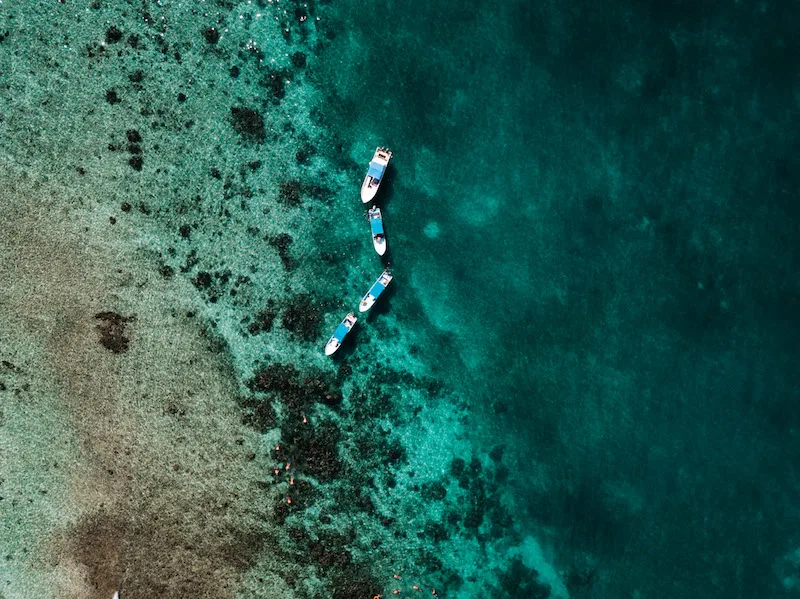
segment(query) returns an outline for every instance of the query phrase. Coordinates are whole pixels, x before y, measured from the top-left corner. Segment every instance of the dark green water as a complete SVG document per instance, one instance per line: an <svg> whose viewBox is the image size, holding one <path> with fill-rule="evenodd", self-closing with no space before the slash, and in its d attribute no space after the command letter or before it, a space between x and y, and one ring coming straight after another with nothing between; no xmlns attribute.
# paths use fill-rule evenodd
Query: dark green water
<svg viewBox="0 0 800 599"><path fill-rule="evenodd" d="M800 211L797 207L800 13L791 3L634 2L382 2L104 3L75 6L68 1L55 7L2 3L0 161L9 177L59 189L40 218L57 232L55 214L100 238L134 249L161 278L186 284L185 300L237 380L237 424L258 446L259 477L242 481L268 504L258 535L245 523L239 588L163 580L147 566L162 559L158 552L108 557L131 596L362 597L420 586L443 597L708 598L794 597L800 590L799 492L800 422ZM331 331L381 271L358 199L358 185L376 145L390 146L395 158L378 197L386 222L394 284L332 362L320 351ZM7 597L39 596L7 559ZM193 538L184 550L213 558L218 549ZM111 586L89 573L85 597ZM12 509L2 530L17 532Z"/></svg>

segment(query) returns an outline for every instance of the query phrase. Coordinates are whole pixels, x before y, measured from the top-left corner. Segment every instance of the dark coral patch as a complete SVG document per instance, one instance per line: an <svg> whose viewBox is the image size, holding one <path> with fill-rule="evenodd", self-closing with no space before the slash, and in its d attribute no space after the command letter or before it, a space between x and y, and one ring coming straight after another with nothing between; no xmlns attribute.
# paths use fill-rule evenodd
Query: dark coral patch
<svg viewBox="0 0 800 599"><path fill-rule="evenodd" d="M293 180L280 183L279 188L278 201L287 206L297 206L301 204L301 196L303 189L303 185L298 181Z"/></svg>
<svg viewBox="0 0 800 599"><path fill-rule="evenodd" d="M342 470L342 463L339 457L338 448L341 432L335 424L329 421L315 427L301 424L294 424L293 419L290 425L285 424L282 428L282 442L288 455L294 456L294 463L299 471L309 475L322 482L328 482L336 478Z"/></svg>
<svg viewBox="0 0 800 599"><path fill-rule="evenodd" d="M125 335L125 328L127 323L133 321L136 317L124 317L114 312L108 311L95 314L94 318L101 321L96 327L100 334L100 344L114 353L123 353L128 350L130 341Z"/></svg>
<svg viewBox="0 0 800 599"><path fill-rule="evenodd" d="M276 420L275 413L270 400L266 399L258 404L254 409L252 414L244 421L249 425L262 434L276 426Z"/></svg>
<svg viewBox="0 0 800 599"><path fill-rule="evenodd" d="M290 364L271 364L257 372L253 379L248 382L248 386L252 392L274 395L294 414L310 409L314 403L325 403L329 405L336 405L341 402L341 392L338 387L321 373L312 373L302 378L297 368Z"/></svg>
<svg viewBox="0 0 800 599"><path fill-rule="evenodd" d="M285 69L270 71L262 80L262 85L268 89L271 94L273 99L273 103L278 103L286 96L286 86L291 78L291 73Z"/></svg>
<svg viewBox="0 0 800 599"><path fill-rule="evenodd" d="M106 43L112 44L120 41L123 35L121 31L114 26L112 26L106 30L105 37Z"/></svg>
<svg viewBox="0 0 800 599"><path fill-rule="evenodd" d="M292 63L295 67L302 68L306 66L307 60L305 53L299 51L292 54L291 59Z"/></svg>
<svg viewBox="0 0 800 599"><path fill-rule="evenodd" d="M351 572L349 568L333 577L333 582L332 599L359 599L363 597L370 597L379 596L381 589L381 585L362 573L354 569Z"/></svg>
<svg viewBox="0 0 800 599"><path fill-rule="evenodd" d="M252 391L262 393L284 393L292 390L297 383L299 373L293 365L272 364L258 372L248 385Z"/></svg>
<svg viewBox="0 0 800 599"><path fill-rule="evenodd" d="M488 456L495 462L501 462L505 449L505 445L498 445L493 448Z"/></svg>
<svg viewBox="0 0 800 599"><path fill-rule="evenodd" d="M319 333L319 329L322 322L322 316L319 309L309 294L302 293L294 296L289 305L282 318L282 326L305 341L311 341L315 340Z"/></svg>
<svg viewBox="0 0 800 599"><path fill-rule="evenodd" d="M232 126L237 133L249 142L260 143L264 142L266 136L264 122L262 117L258 111L250 108L242 107L231 107Z"/></svg>
<svg viewBox="0 0 800 599"><path fill-rule="evenodd" d="M422 484L421 497L427 501L436 500L443 500L446 495L446 489L442 483L438 482L431 482Z"/></svg>
<svg viewBox="0 0 800 599"><path fill-rule="evenodd" d="M248 330L253 336L263 332L267 332L271 331L275 319L278 314L270 304L267 307L259 312L253 322L249 325Z"/></svg>
<svg viewBox="0 0 800 599"><path fill-rule="evenodd" d="M310 541L308 546L309 556L324 569L332 567L343 567L351 563L352 555L348 550L337 547L337 543L326 543L324 539L319 539Z"/></svg>
<svg viewBox="0 0 800 599"><path fill-rule="evenodd" d="M220 38L220 34L219 30L214 27L208 27L203 31L203 35L205 39L208 43L213 45L217 43Z"/></svg>
<svg viewBox="0 0 800 599"><path fill-rule="evenodd" d="M548 599L551 595L551 590L549 586L538 582L538 572L525 566L519 558L514 558L511 563L509 568L499 576L500 585L505 593L504 596L513 599L519 598L532 599Z"/></svg>
<svg viewBox="0 0 800 599"><path fill-rule="evenodd" d="M484 485L482 479L476 479L471 486L468 501L468 507L464 521L464 526L468 528L478 528L483 522L486 510L486 495Z"/></svg>
<svg viewBox="0 0 800 599"><path fill-rule="evenodd" d="M195 278L194 277L193 284L199 289L206 289L210 287L212 282L211 274L207 272L199 272Z"/></svg>
<svg viewBox="0 0 800 599"><path fill-rule="evenodd" d="M276 248L283 265L286 270L292 270L295 265L293 260L289 254L289 248L293 241L292 237L287 233L283 233L271 238L267 241L271 246Z"/></svg>

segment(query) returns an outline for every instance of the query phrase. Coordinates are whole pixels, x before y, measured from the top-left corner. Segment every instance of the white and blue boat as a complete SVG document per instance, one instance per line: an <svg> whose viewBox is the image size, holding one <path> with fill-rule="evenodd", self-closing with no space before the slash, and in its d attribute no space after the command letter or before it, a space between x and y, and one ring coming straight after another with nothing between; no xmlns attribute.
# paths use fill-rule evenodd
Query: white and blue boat
<svg viewBox="0 0 800 599"><path fill-rule="evenodd" d="M337 351L345 338L355 325L357 321L357 317L352 312L348 314L338 326L332 336L327 343L325 347L325 355L331 355Z"/></svg>
<svg viewBox="0 0 800 599"><path fill-rule="evenodd" d="M368 211L374 247L377 253L382 256L385 254L387 247L387 243L382 218L381 210L376 205Z"/></svg>
<svg viewBox="0 0 800 599"><path fill-rule="evenodd" d="M389 271L385 270L379 277L362 299L359 306L359 312L365 312L373 306L379 296L381 295L393 278Z"/></svg>
<svg viewBox="0 0 800 599"><path fill-rule="evenodd" d="M367 174L361 186L361 198L363 203L367 203L373 200L376 195L389 163L392 156L392 152L385 148L378 147L369 166Z"/></svg>

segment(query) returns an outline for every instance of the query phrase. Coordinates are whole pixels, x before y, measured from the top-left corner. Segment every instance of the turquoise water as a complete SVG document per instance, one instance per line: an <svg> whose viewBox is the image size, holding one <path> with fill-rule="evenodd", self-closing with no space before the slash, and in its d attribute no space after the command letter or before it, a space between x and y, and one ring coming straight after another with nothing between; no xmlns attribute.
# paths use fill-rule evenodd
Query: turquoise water
<svg viewBox="0 0 800 599"><path fill-rule="evenodd" d="M796 139L800 93L795 70L800 15L791 4L646 3L445 2L107 2L0 3L0 163L6 180L2 194L2 334L1 588L2 597L165 597L332 597L339 599L437 592L440 597L641 598L654 597L793 597L800 588L796 463L798 452L798 233ZM377 145L390 146L395 156L379 195L390 247L383 261L372 250L358 185ZM388 264L394 283L331 360L321 355L326 338Z"/></svg>

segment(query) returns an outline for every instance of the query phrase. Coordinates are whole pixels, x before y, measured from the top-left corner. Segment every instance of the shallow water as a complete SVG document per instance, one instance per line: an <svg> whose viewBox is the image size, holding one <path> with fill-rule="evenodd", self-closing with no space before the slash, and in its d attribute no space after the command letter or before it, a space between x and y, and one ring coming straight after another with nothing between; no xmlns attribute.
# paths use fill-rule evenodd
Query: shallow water
<svg viewBox="0 0 800 599"><path fill-rule="evenodd" d="M798 211L794 201L799 86L793 71L799 15L790 5L679 3L668 9L649 3L423 3L194 2L171 5L97 1L88 5L2 3L0 157L2 169L2 392L2 595L8 597L131 597L362 597L435 588L441 597L792 597L800 587L794 462L798 452ZM376 145L389 145L395 156L379 196L391 249L383 261L373 253L357 186ZM332 361L321 354L325 340L387 264L394 283Z"/></svg>

